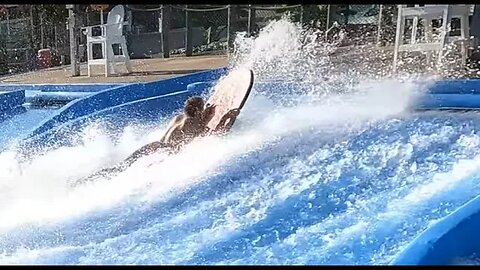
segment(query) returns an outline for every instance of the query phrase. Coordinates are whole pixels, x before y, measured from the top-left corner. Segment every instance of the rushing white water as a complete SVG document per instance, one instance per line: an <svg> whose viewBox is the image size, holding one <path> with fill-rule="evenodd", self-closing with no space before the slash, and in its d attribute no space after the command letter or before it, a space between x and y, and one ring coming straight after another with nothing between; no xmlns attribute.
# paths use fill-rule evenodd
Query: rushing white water
<svg viewBox="0 0 480 270"><path fill-rule="evenodd" d="M472 255L467 257L460 258L456 258L453 262L453 265L479 265L480 263L480 261L477 255L475 254Z"/></svg>
<svg viewBox="0 0 480 270"><path fill-rule="evenodd" d="M229 136L197 139L177 155L167 157L160 153L143 158L118 176L71 188L71 182L119 161L143 144L160 136L167 122L164 118L154 131L135 126L128 127L116 146L100 126L91 126L84 131L84 143L73 147L62 147L23 163L16 160L13 152L0 152L0 264L385 264L428 225L474 196L480 184L477 172L480 167L477 115L473 113L457 115L435 113L413 114L409 109L417 94L424 89L425 84L387 79L373 81L351 76L349 72L329 76L329 53L335 47L317 42L312 38L315 34L301 29L285 19L269 24L255 40L239 36L233 64L253 68L258 81L282 80L300 82L306 87L285 93L282 89L270 89L253 93L232 132Z"/></svg>

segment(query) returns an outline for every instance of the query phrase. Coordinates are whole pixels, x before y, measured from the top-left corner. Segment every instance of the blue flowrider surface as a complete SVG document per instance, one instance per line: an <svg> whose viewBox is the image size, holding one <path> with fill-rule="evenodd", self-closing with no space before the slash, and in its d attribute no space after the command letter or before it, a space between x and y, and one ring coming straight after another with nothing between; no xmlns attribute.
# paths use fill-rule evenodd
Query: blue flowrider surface
<svg viewBox="0 0 480 270"><path fill-rule="evenodd" d="M5 121L0 123L0 148L4 148L9 142L16 138L20 138L25 136L31 132L31 129L43 120L49 117L55 113L57 109L30 109L23 113L14 116L10 118Z"/></svg>

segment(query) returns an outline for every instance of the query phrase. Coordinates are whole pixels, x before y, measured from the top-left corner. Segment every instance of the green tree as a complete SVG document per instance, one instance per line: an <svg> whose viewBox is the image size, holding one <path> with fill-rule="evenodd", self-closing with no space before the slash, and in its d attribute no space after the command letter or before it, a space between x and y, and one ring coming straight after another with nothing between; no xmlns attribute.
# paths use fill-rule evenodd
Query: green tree
<svg viewBox="0 0 480 270"><path fill-rule="evenodd" d="M328 9L327 5L304 5L303 8L303 20L304 24L309 25L314 25L320 27L320 29L324 29L326 28L327 16L327 9Z"/></svg>
<svg viewBox="0 0 480 270"><path fill-rule="evenodd" d="M53 22L56 21L62 21L67 19L68 15L68 10L67 10L65 5L51 4L47 4L43 5L35 5L38 14L42 14L45 20Z"/></svg>
<svg viewBox="0 0 480 270"><path fill-rule="evenodd" d="M0 38L0 75L6 74L8 71L6 47L6 43L4 38Z"/></svg>

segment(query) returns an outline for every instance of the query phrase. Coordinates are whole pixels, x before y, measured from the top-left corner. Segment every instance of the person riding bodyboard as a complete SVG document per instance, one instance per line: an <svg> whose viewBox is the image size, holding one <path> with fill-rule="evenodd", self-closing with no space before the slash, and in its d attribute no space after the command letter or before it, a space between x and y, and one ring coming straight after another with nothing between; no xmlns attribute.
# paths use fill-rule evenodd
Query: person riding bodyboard
<svg viewBox="0 0 480 270"><path fill-rule="evenodd" d="M205 104L204 100L200 96L195 96L188 99L185 103L184 109L182 113L174 117L162 138L158 141L153 142L146 145L137 150L128 157L123 163L129 166L141 157L152 153L160 149L164 149L169 153L177 153L182 147L191 142L194 138L203 136L225 134L230 130L240 112L239 108L233 109L227 112L213 131L206 126L214 114L216 105Z"/></svg>
<svg viewBox="0 0 480 270"><path fill-rule="evenodd" d="M168 154L173 154L177 153L194 139L198 137L227 134L232 127L247 99L253 86L253 71L246 69L240 69L230 73L229 75L219 82L212 96L205 102L203 98L198 96L193 96L186 100L183 110L183 112L173 117L163 136L157 141L148 144L138 149L120 163L113 167L103 169L96 173L85 178L79 182L84 182L99 176L103 176L122 171L131 165L140 158L158 151L164 151Z"/></svg>
<svg viewBox="0 0 480 270"><path fill-rule="evenodd" d="M92 180L100 176L104 176L120 172L124 170L140 158L158 151L164 151L169 154L174 154L181 150L186 145L191 142L194 138L204 136L225 134L231 129L240 111L239 109L233 109L226 113L214 130L210 130L207 126L208 121L214 115L216 105L204 105L204 101L201 97L195 96L188 99L185 103L183 112L174 117L166 131L159 141L152 142L138 149L123 161L113 167L105 168L91 175L76 183L77 184Z"/></svg>

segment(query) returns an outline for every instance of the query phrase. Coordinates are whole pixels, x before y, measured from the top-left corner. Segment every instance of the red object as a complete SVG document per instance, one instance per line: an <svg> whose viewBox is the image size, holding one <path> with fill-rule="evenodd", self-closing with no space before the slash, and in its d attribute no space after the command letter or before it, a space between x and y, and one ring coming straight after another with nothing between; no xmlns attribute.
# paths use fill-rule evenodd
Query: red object
<svg viewBox="0 0 480 270"><path fill-rule="evenodd" d="M52 62L51 60L52 56L51 51L50 49L40 49L37 56L40 68L49 68L52 66Z"/></svg>

